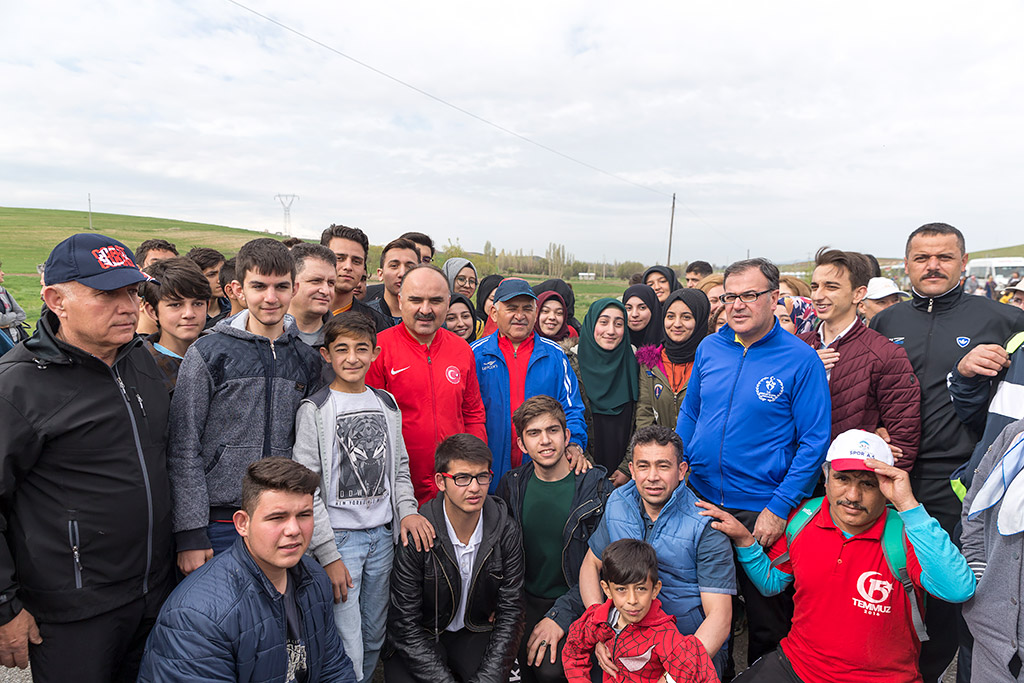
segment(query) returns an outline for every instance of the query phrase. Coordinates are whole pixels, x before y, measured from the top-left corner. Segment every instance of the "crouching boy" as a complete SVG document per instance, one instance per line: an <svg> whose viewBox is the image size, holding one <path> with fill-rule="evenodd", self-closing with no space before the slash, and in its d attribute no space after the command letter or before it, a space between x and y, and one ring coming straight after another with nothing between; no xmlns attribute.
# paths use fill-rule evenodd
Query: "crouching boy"
<svg viewBox="0 0 1024 683"><path fill-rule="evenodd" d="M667 672L676 683L713 683L719 681L712 660L697 637L681 635L675 625L675 618L664 613L657 598L662 583L658 580L657 557L652 546L637 539L622 539L609 544L604 551L600 585L608 600L591 606L570 628L562 654L564 669L569 683L590 683L591 655L598 642L606 643L618 670L614 679L605 671L604 680L625 683L655 683Z"/></svg>

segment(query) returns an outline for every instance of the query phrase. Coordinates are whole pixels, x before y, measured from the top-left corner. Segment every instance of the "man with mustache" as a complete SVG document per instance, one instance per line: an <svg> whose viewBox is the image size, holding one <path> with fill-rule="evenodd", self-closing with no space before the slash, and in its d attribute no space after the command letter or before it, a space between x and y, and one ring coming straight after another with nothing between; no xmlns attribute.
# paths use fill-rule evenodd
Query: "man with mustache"
<svg viewBox="0 0 1024 683"><path fill-rule="evenodd" d="M831 443L824 466L826 497L808 500L792 512L784 535L766 551L739 520L707 501L696 502L712 520L711 526L732 538L740 565L760 592L771 595L795 584L793 626L776 651L767 653L735 680L745 683L863 683L869 681L901 681L919 683L918 652L921 645L920 613L925 592L929 593L928 608L936 597L951 602L965 602L974 594L975 576L938 522L915 497L907 473L895 467L890 447L876 434L861 430L848 430Z"/></svg>
<svg viewBox="0 0 1024 683"><path fill-rule="evenodd" d="M957 228L940 222L920 226L907 239L904 267L912 285L912 299L879 312L869 326L904 347L921 387L921 440L918 455L909 477L915 495L951 536L960 518L961 502L950 484L951 475L969 459L980 435L960 420L946 384L951 371L965 377L994 374L1008 364L1004 345L1014 333L1024 330L1024 311L982 297L966 295L960 280L968 260L963 234ZM926 683L937 681L957 650L958 607L935 600L930 601L927 617L930 640L922 647L921 670Z"/></svg>
<svg viewBox="0 0 1024 683"><path fill-rule="evenodd" d="M410 472L418 503L422 504L436 496L437 488L434 479L434 459L436 446L451 434L468 433L486 440L484 407L481 398L473 353L467 343L452 332L442 328L447 312L450 295L447 280L441 270L429 264L419 264L409 269L402 281L398 299L403 322L378 333L377 342L381 350L366 376L366 383L372 387L388 391L395 396L402 413L402 432L409 455Z"/></svg>

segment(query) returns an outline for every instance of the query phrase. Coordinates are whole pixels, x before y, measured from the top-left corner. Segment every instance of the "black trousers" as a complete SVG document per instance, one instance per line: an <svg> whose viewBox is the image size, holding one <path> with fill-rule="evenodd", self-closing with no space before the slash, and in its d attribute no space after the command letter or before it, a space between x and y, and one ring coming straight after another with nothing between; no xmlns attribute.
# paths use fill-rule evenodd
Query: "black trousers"
<svg viewBox="0 0 1024 683"><path fill-rule="evenodd" d="M435 645L441 658L445 662L457 682L464 683L474 679L481 665L491 634L490 632L476 633L464 628L454 632L444 631ZM430 681L419 681L409 670L402 656L396 652L384 662L384 675L386 683L433 683Z"/></svg>
<svg viewBox="0 0 1024 683"><path fill-rule="evenodd" d="M33 681L37 683L74 681L80 683L135 682L137 678L147 637L155 622L159 609L172 587L169 579L164 585L153 587L148 594L114 610L84 620L62 623L39 621L38 625L42 641L41 645L30 645L29 652Z"/></svg>
<svg viewBox="0 0 1024 683"><path fill-rule="evenodd" d="M566 681L561 656L562 648L566 641L567 635L560 639L556 646L556 664L550 662L551 644L543 649L544 659L540 666L527 666L528 642L531 634L537 623L541 621L546 613L553 605L555 600L533 596L525 592L525 627L518 654L518 664L521 680L525 683L557 683Z"/></svg>
<svg viewBox="0 0 1024 683"><path fill-rule="evenodd" d="M748 669L734 680L741 683L803 683L795 673L789 661L779 647L775 650L763 656Z"/></svg>

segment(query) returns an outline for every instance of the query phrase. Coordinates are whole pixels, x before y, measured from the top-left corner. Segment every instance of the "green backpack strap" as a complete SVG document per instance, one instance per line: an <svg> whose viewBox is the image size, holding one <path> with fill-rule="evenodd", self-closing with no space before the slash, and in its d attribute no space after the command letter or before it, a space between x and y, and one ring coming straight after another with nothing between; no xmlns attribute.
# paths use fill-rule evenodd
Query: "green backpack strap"
<svg viewBox="0 0 1024 683"><path fill-rule="evenodd" d="M800 505L796 512L787 523L785 533L787 540L787 550L771 562L771 567L776 568L780 565L788 561L790 557L790 549L796 537L819 510L825 497L817 497L806 501Z"/></svg>
<svg viewBox="0 0 1024 683"><path fill-rule="evenodd" d="M903 522L896 510L890 507L886 511L886 517L882 537L882 547L884 556L892 574L901 582L909 599L915 632L922 643L929 640L918 599L916 589L909 575L907 568L907 558Z"/></svg>

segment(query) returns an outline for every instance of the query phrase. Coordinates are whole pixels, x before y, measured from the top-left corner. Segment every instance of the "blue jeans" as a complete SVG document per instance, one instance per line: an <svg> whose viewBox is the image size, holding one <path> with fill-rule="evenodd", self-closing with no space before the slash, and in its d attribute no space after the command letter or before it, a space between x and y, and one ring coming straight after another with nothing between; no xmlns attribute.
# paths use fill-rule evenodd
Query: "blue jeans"
<svg viewBox="0 0 1024 683"><path fill-rule="evenodd" d="M350 574L353 585L348 591L347 600L333 605L336 624L347 654L352 662L356 679L367 682L372 678L385 637L386 616L390 595L390 577L394 552L391 524L364 530L335 530L335 539L338 550Z"/></svg>
<svg viewBox="0 0 1024 683"><path fill-rule="evenodd" d="M217 522L211 522L208 527L208 535L215 555L225 551L229 549L239 537L237 532L233 523Z"/></svg>

